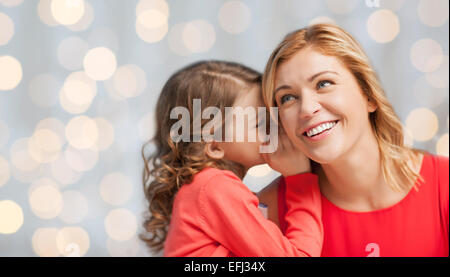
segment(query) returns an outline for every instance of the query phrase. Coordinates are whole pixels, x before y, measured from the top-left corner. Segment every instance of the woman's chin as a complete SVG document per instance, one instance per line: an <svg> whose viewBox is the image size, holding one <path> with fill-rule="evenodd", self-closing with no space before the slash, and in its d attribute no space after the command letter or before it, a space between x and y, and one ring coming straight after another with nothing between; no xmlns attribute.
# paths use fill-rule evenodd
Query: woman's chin
<svg viewBox="0 0 450 277"><path fill-rule="evenodd" d="M336 152L334 151L317 151L313 152L308 152L307 155L310 159L317 163L322 164L327 164L332 162L338 158L338 156Z"/></svg>

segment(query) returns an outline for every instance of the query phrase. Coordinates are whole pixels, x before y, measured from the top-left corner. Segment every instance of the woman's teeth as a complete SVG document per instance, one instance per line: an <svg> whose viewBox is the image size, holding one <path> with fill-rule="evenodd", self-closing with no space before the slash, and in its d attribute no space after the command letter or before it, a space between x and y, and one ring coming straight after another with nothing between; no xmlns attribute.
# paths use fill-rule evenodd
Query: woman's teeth
<svg viewBox="0 0 450 277"><path fill-rule="evenodd" d="M307 136L310 137L314 136L323 132L324 131L331 129L336 123L337 122L326 122L328 123L324 123L312 129L307 132L306 133Z"/></svg>

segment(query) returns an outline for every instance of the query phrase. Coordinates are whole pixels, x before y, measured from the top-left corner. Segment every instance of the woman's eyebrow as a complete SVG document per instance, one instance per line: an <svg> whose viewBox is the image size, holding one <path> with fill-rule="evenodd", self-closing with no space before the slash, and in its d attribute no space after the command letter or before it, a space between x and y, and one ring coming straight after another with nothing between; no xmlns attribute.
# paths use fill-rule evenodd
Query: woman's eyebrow
<svg viewBox="0 0 450 277"><path fill-rule="evenodd" d="M340 75L336 72L332 71L323 71L318 73L317 73L308 78L308 82L312 82L315 78L323 74L327 73L331 73L336 75ZM274 95L279 91L285 89L291 89L291 87L287 85L282 85L274 90L273 95Z"/></svg>
<svg viewBox="0 0 450 277"><path fill-rule="evenodd" d="M340 75L336 72L332 71L323 71L318 73L317 73L308 78L308 82L312 82L315 78L323 74L328 73L332 73L338 75Z"/></svg>
<svg viewBox="0 0 450 277"><path fill-rule="evenodd" d="M275 96L276 93L281 90L286 89L291 89L291 87L287 85L283 85L279 87L274 90L273 95Z"/></svg>

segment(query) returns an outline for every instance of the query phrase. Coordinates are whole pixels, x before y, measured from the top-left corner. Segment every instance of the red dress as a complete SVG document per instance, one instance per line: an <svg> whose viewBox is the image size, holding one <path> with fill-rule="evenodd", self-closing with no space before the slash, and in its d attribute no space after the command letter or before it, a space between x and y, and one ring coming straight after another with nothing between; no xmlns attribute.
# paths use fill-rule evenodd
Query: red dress
<svg viewBox="0 0 450 277"><path fill-rule="evenodd" d="M418 190L412 189L401 201L390 207L370 212L353 212L339 208L322 195L322 218L324 230L324 242L321 256L344 256L348 257L355 256L383 256L387 257L400 256L406 257L419 256L423 257L432 256L449 256L449 158L426 154L423 159L420 173L425 181L418 186ZM282 178L279 186L278 199L279 220L281 229L284 230L285 226L284 214L286 209L284 197L285 183Z"/></svg>

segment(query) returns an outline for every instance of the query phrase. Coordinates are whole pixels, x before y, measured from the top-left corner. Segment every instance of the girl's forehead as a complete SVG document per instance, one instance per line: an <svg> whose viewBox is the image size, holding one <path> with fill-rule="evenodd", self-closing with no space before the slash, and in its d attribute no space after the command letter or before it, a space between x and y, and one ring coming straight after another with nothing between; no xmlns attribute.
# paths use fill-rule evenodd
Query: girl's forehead
<svg viewBox="0 0 450 277"><path fill-rule="evenodd" d="M241 92L236 99L236 100L233 106L237 106L245 108L246 107L263 107L264 103L262 98L262 94L261 87L256 85L246 91Z"/></svg>

